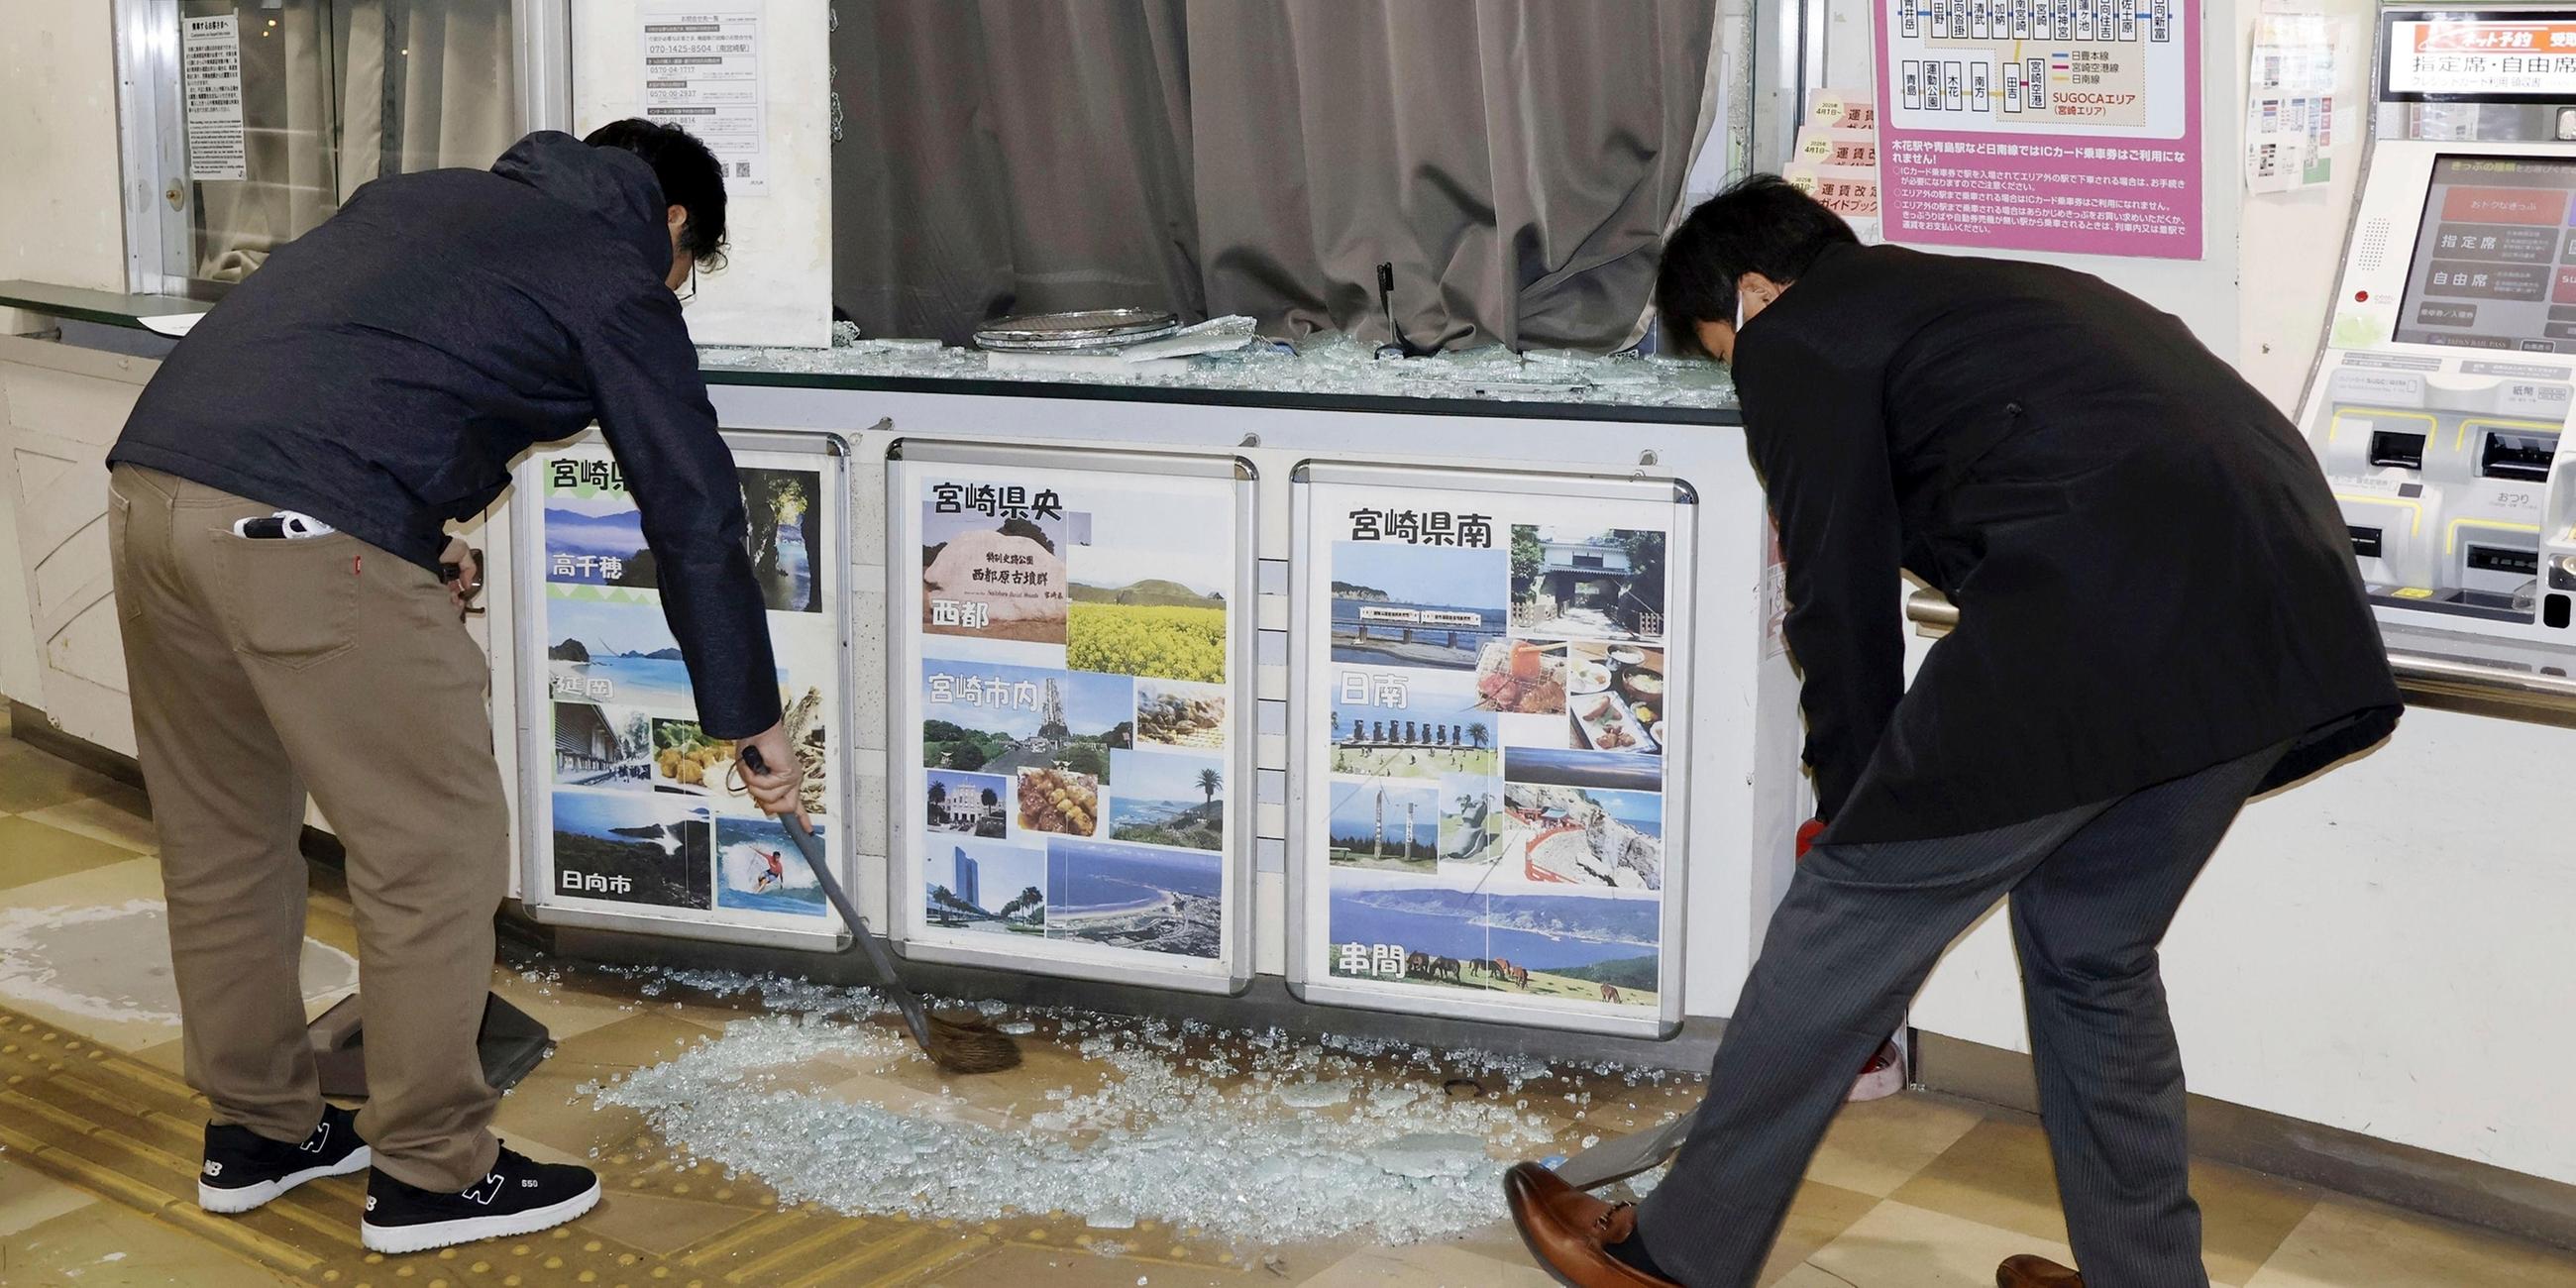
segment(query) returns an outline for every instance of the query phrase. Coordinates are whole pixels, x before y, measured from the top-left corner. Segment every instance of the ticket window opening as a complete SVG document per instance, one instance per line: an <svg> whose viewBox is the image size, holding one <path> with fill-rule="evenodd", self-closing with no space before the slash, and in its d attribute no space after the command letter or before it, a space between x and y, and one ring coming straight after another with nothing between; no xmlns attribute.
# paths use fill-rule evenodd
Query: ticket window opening
<svg viewBox="0 0 2576 1288"><path fill-rule="evenodd" d="M2370 436L2368 461L2374 467L2392 467L2418 471L2423 468L2427 434L2375 431Z"/></svg>

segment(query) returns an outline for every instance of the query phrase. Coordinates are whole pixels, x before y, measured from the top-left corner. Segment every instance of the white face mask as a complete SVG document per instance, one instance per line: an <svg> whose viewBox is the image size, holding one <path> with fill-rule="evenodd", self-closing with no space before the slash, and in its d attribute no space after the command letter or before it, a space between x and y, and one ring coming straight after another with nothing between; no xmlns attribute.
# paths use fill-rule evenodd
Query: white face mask
<svg viewBox="0 0 2576 1288"><path fill-rule="evenodd" d="M1745 322L1745 299L1744 292L1739 289L1735 303L1733 329L1740 334Z"/></svg>

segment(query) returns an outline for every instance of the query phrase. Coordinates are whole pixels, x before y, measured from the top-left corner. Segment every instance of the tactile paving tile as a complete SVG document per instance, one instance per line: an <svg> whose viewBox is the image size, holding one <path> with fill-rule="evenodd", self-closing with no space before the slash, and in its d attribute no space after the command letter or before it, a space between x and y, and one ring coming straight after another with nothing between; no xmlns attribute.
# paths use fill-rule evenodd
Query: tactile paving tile
<svg viewBox="0 0 2576 1288"><path fill-rule="evenodd" d="M541 1235L391 1259L365 1252L357 1240L364 1174L308 1184L252 1213L230 1218L207 1214L194 1205L205 1105L176 1076L42 1022L0 1007L0 1146L18 1164L93 1193L300 1282L337 1288L548 1288L553 1285L596 1285L602 1288L715 1288L719 1285L902 1285L918 1283L1002 1245L1004 1240L946 1222L846 1217L809 1208L779 1210L767 1188L682 1165L640 1140L600 1160L607 1206L629 1192L739 1207L744 1219L673 1254L656 1254L573 1224Z"/></svg>

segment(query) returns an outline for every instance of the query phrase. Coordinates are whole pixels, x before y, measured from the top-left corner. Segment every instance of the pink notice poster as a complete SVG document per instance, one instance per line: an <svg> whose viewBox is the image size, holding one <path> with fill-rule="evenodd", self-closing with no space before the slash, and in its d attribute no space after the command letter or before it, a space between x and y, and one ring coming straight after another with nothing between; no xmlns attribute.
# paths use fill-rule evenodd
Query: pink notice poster
<svg viewBox="0 0 2576 1288"><path fill-rule="evenodd" d="M2197 6L2190 0L1878 0L1877 31L1884 234L1890 241L1993 249L2197 260L2203 252L2201 118Z"/></svg>

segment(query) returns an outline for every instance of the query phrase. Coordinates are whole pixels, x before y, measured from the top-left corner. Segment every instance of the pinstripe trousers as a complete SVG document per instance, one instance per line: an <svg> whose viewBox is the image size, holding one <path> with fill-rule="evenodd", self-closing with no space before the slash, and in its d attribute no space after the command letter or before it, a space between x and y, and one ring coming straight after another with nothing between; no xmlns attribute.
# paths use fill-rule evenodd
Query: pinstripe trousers
<svg viewBox="0 0 2576 1288"><path fill-rule="evenodd" d="M2073 1248L2089 1288L2206 1288L2199 1211L2188 1190L2184 1078L2155 951L2184 895L2283 746L2124 797L1977 834L1920 841L1819 846L1797 870L1715 1057L1707 1093L1668 1177L1640 1204L1638 1230L1652 1259L1688 1288L1748 1288L1755 1284L1806 1168L1849 1087L1849 1076L1901 1022L1907 1005L1946 946L2007 892L2021 965L2043 1117Z"/></svg>

